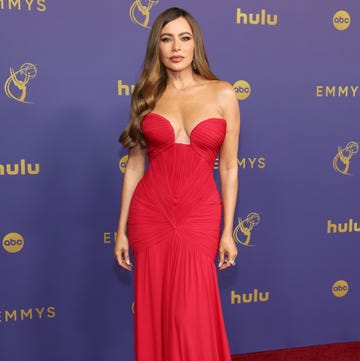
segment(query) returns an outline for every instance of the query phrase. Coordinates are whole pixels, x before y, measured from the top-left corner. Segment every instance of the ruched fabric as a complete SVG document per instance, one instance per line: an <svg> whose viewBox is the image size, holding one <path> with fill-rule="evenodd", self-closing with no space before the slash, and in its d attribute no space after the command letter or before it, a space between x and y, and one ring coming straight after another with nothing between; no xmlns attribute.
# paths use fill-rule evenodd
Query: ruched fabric
<svg viewBox="0 0 360 361"><path fill-rule="evenodd" d="M226 121L221 118L211 118L200 121L193 129L190 135L190 144L176 143L174 129L168 120L162 116L154 113L149 113L144 118L141 125L147 144L149 166L145 174L137 185L130 204L128 220L128 237L135 260L135 343L136 361L230 361L231 359L221 307L215 261L218 250L222 209L222 203L213 175L213 169L215 161L226 132Z"/></svg>

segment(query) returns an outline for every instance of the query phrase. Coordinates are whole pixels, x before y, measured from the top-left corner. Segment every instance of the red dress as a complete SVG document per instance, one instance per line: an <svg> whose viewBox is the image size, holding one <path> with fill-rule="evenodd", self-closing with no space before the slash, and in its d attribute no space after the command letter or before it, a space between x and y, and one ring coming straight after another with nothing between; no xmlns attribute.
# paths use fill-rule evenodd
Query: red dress
<svg viewBox="0 0 360 361"><path fill-rule="evenodd" d="M214 162L225 136L227 122L221 118L211 118L200 121L190 133L190 144L176 143L174 129L167 119L155 113L148 113L140 124L146 141L149 160L149 168L137 185L130 204L128 220L128 238L135 260L135 347L136 361L231 361L229 347L223 317L218 286L217 271L215 263L219 245L222 203L213 175Z"/></svg>

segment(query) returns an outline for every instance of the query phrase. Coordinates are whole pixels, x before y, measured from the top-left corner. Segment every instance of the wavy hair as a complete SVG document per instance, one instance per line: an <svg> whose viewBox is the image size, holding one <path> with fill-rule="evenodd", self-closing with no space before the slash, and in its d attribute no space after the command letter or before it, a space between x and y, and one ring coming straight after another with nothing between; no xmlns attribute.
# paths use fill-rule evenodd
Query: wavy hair
<svg viewBox="0 0 360 361"><path fill-rule="evenodd" d="M160 53L159 48L161 31L168 23L180 17L185 18L190 25L193 35L195 47L193 61L193 71L204 79L211 80L216 80L218 79L211 71L206 53L201 30L197 22L192 15L183 9L174 7L166 10L159 15L154 22L149 35L142 72L135 86L131 99L130 120L127 126L120 136L119 141L125 147L130 148L139 143L142 147L146 147L146 142L143 136L140 125L143 117L154 109L156 103L165 90L167 83L167 73L165 68L160 59Z"/></svg>

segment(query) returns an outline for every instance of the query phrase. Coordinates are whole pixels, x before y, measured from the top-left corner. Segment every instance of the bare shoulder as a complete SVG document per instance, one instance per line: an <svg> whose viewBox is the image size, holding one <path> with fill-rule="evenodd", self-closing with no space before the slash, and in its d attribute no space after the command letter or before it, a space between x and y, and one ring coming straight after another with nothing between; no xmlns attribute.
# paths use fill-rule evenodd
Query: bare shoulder
<svg viewBox="0 0 360 361"><path fill-rule="evenodd" d="M202 89L201 94L204 100L204 103L209 105L207 106L214 110L213 111L218 113L218 115L231 122L233 118L234 119L239 118L239 108L238 99L235 91L232 84L226 81L220 80L206 80L204 79L202 83Z"/></svg>
<svg viewBox="0 0 360 361"><path fill-rule="evenodd" d="M236 93L233 87L233 85L226 81L220 80L212 80L208 82L208 86L209 90L210 91L214 94L218 101L220 106L226 106L226 104L233 103L237 102L237 98Z"/></svg>
<svg viewBox="0 0 360 361"><path fill-rule="evenodd" d="M235 91L232 84L226 81L218 80L213 85L217 100L221 113L225 116L230 114L237 113L239 109L238 99Z"/></svg>
<svg viewBox="0 0 360 361"><path fill-rule="evenodd" d="M237 96L233 87L229 82L220 80L212 80L208 82L209 90L210 90L216 93L216 95L221 96L232 97Z"/></svg>

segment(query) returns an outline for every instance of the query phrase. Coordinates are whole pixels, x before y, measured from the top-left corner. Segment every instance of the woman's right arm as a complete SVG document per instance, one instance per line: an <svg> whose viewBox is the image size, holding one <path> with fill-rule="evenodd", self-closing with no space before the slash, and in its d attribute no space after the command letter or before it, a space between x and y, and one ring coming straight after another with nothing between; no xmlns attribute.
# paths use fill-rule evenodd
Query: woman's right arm
<svg viewBox="0 0 360 361"><path fill-rule="evenodd" d="M126 166L122 189L119 223L116 240L115 239L114 255L119 265L127 270L131 270L133 265L130 261L129 254L129 243L126 234L126 230L130 203L137 184L143 176L145 172L146 158L146 148L142 148L139 144L129 149L128 160Z"/></svg>

